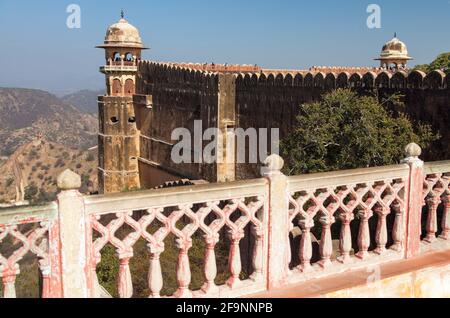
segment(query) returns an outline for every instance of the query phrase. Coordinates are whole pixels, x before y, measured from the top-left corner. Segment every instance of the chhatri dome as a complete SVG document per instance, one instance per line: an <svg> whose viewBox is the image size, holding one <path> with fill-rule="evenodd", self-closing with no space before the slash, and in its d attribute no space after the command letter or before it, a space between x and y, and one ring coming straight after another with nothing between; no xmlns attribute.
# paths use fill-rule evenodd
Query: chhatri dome
<svg viewBox="0 0 450 318"><path fill-rule="evenodd" d="M412 60L412 57L408 56L408 52L406 44L398 39L396 33L393 39L387 42L383 47L379 58L375 59L380 61L383 68L390 68L393 64L395 68L406 68L407 61Z"/></svg>
<svg viewBox="0 0 450 318"><path fill-rule="evenodd" d="M137 48L146 49L143 44L140 35L139 30L128 22L124 17L124 14L122 10L121 15L121 19L117 22L108 27L103 45L97 46L100 48L116 47Z"/></svg>

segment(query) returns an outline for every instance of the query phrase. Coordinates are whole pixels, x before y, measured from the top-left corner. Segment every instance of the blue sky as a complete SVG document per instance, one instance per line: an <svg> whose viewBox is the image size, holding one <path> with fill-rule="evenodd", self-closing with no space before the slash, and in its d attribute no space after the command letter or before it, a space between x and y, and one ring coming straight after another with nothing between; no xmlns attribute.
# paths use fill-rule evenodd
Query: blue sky
<svg viewBox="0 0 450 318"><path fill-rule="evenodd" d="M116 0L39 0L0 0L0 34L2 53L0 60L0 86L38 88L60 94L80 89L98 89L104 86L103 76L98 71L98 67L104 63L102 51L93 47L102 42L107 27L118 20L122 7L128 20L140 29L143 40L152 49L143 55L147 59L166 61L176 61L255 64L270 68L308 68L313 65L358 66L378 65L373 59L378 55L383 43L392 38L394 31L407 44L410 53L415 59L412 64L430 63L439 53L450 51L450 0L419 1L415 0L314 0L139 0L120 1ZM66 25L66 8L71 2L81 6L81 29L69 29ZM367 6L373 2L381 7L382 29L370 29L366 26Z"/></svg>

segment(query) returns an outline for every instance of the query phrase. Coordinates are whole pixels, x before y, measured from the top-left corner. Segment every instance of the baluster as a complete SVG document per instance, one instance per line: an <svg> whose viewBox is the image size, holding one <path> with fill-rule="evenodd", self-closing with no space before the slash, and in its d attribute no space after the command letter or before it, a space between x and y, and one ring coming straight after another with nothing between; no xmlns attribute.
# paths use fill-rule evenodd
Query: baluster
<svg viewBox="0 0 450 318"><path fill-rule="evenodd" d="M160 292L163 287L163 279L160 261L160 256L164 249L164 245L163 243L159 246L155 247L151 244L147 245L149 249L150 253L150 263L148 276L148 280L149 288L151 293L150 298L160 298Z"/></svg>
<svg viewBox="0 0 450 318"><path fill-rule="evenodd" d="M133 288L130 269L129 267L129 263L130 259L133 255L132 253L128 253L124 255L119 255L120 265L119 269L118 290L120 298L131 298L133 294Z"/></svg>
<svg viewBox="0 0 450 318"><path fill-rule="evenodd" d="M320 218L320 222L322 225L322 230L319 251L321 256L321 260L318 264L322 267L325 268L331 265L331 261L330 259L333 250L331 232L331 225L335 222L335 218L329 215L325 215Z"/></svg>
<svg viewBox="0 0 450 318"><path fill-rule="evenodd" d="M41 260L39 263L39 268L41 272L42 276L42 290L41 292L42 298L49 298L51 293L50 279L51 269L49 265L45 262Z"/></svg>
<svg viewBox="0 0 450 318"><path fill-rule="evenodd" d="M312 257L312 246L311 235L310 231L313 226L314 228L314 222L313 218L308 215L304 220L300 220L299 224L302 230L302 235L299 250L300 261L301 265L299 267L301 271L305 272L311 269L311 265L310 261Z"/></svg>
<svg viewBox="0 0 450 318"><path fill-rule="evenodd" d="M19 275L20 272L18 268L14 270L10 269L3 272L3 278L2 276L3 286L3 297L6 298L16 298L16 294L15 283L17 275ZM18 267L17 264L16 267Z"/></svg>
<svg viewBox="0 0 450 318"><path fill-rule="evenodd" d="M359 211L359 215L361 219L359 228L358 237L358 246L359 250L356 256L361 259L365 259L369 255L368 250L370 246L369 220L373 215L373 214L372 210L368 209L364 209Z"/></svg>
<svg viewBox="0 0 450 318"><path fill-rule="evenodd" d="M402 207L401 205L397 203L392 206L395 212L395 219L392 232L392 235L394 243L392 247L390 248L396 251L401 251L403 246L403 214Z"/></svg>
<svg viewBox="0 0 450 318"><path fill-rule="evenodd" d="M231 243L228 262L229 271L231 275L227 281L227 285L231 288L235 288L240 285L241 281L239 277L242 269L239 243L244 236L244 230L238 230L237 232L231 231L229 233Z"/></svg>
<svg viewBox="0 0 450 318"><path fill-rule="evenodd" d="M436 239L437 225L437 210L440 203L440 197L435 195L431 196L433 197L428 198L427 202L428 208L428 214L426 228L427 233L425 238L425 242L432 243L437 240Z"/></svg>
<svg viewBox="0 0 450 318"><path fill-rule="evenodd" d="M377 246L377 247L374 252L380 255L384 253L386 251L387 237L387 228L386 219L387 215L391 212L389 207L379 207L374 211L376 212L378 216L378 220L375 238Z"/></svg>
<svg viewBox="0 0 450 318"><path fill-rule="evenodd" d="M189 259L188 254L189 249L192 247L192 242L191 238L183 239L176 239L176 244L180 251L179 252L177 266L177 273L178 289L174 296L177 298L192 298L192 294L189 289L189 285L191 281L191 275Z"/></svg>
<svg viewBox="0 0 450 318"><path fill-rule="evenodd" d="M342 222L340 236L340 251L341 255L339 261L342 263L349 263L351 259L350 254L352 246L351 232L350 225L351 221L353 221L354 217L353 213L343 213L339 216Z"/></svg>
<svg viewBox="0 0 450 318"><path fill-rule="evenodd" d="M450 239L450 194L449 194L445 196L443 200L444 204L444 208L442 222L442 232L440 236L441 239L448 240Z"/></svg>
<svg viewBox="0 0 450 318"><path fill-rule="evenodd" d="M252 263L254 272L251 276L251 279L255 281L259 281L263 279L263 229L259 227L253 226L252 229L252 233L255 237L255 241L254 248L252 256Z"/></svg>
<svg viewBox="0 0 450 318"><path fill-rule="evenodd" d="M215 233L212 235L205 235L206 246L205 257L204 270L205 282L202 287L202 291L207 294L211 294L217 292L218 288L214 281L217 275L217 269L215 251L215 247L219 240L219 233Z"/></svg>

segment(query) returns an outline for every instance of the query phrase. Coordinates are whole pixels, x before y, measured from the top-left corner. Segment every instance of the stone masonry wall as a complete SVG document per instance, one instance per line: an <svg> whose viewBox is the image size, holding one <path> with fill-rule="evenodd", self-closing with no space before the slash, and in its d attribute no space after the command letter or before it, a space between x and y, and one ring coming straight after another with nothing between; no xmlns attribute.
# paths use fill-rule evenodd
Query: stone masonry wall
<svg viewBox="0 0 450 318"><path fill-rule="evenodd" d="M136 117L134 112L133 101L131 97L121 97L99 96L99 185L100 193L120 192L126 190L136 189L140 187L139 181L138 162L138 138L136 126Z"/></svg>
<svg viewBox="0 0 450 318"><path fill-rule="evenodd" d="M171 159L172 146L177 142L170 139L174 129L182 127L188 129L194 137L194 121L202 120L203 128L200 134L208 128L217 126L218 92L218 76L215 74L174 67L164 64L159 64L148 62L142 62L139 66L139 72L137 80L137 95L135 100L142 96L152 96L146 105L135 101L136 115L138 119L138 128L140 132L140 163L143 169L149 170L149 166L161 169L173 175L177 175L194 180L203 179L211 181L216 179L216 166L209 164L175 164ZM194 145L192 140L191 158L198 154L194 153ZM154 185L149 182L143 184Z"/></svg>
<svg viewBox="0 0 450 318"><path fill-rule="evenodd" d="M428 157L427 160L450 158L450 77L438 70L428 74L418 71L413 71L408 74L402 71L396 73L382 72L351 73L295 72L272 73L264 71L256 73L224 74L204 72L183 68L175 64L169 64L142 62L139 67L137 83L137 94L152 96L152 107L135 106L138 119L138 127L141 131L141 161L189 178L202 179L212 182L219 181L223 178L230 179L230 174L235 174L234 178L238 180L260 176L260 164L237 164L224 170L222 166L204 164L176 165L169 159L173 142L170 137L173 129L180 127L187 128L194 135L193 126L194 120L203 120L203 131L210 127L219 127L222 132L227 128L280 128L280 138L284 138L293 128L300 104L319 100L324 93L333 89L349 87L361 94L377 95L381 98L397 92L405 95L406 112L415 120L430 123L443 137L441 141L435 145L434 149L440 149L435 157ZM225 75L234 77L226 79Z"/></svg>

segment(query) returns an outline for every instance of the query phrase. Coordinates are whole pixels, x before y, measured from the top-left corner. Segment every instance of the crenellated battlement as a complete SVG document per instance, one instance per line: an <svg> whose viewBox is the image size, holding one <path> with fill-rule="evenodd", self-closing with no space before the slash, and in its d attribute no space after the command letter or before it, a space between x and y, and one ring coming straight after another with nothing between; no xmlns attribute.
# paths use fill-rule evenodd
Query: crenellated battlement
<svg viewBox="0 0 450 318"><path fill-rule="evenodd" d="M204 88L204 89L217 90L218 80L218 72L214 72L190 68L187 64L167 63L160 63L149 61L141 61L138 65L137 87L137 91L142 93L148 90L149 86L158 85L162 85L166 83L170 83L175 84L200 86Z"/></svg>
<svg viewBox="0 0 450 318"><path fill-rule="evenodd" d="M408 73L404 71L391 72L383 70L377 73L374 70L365 72L332 72L326 73L322 71L292 72L264 72L252 74L235 74L237 85L250 86L276 86L321 88L326 90L338 88L365 88L369 89L380 88L409 89L449 89L450 77L443 72L439 70L434 71L427 74L423 72L414 70Z"/></svg>
<svg viewBox="0 0 450 318"><path fill-rule="evenodd" d="M288 70L255 68L245 65L232 65L224 72L218 65L216 69L207 67L203 64L183 63L162 63L147 61L142 61L139 65L139 73L144 79L152 74L153 78L160 77L171 82L174 81L178 82L183 81L203 83L206 78L217 78L218 73L233 73L238 85L251 86L267 86L313 87L325 89L346 88L364 88L425 89L449 89L450 77L440 70L436 70L427 74L417 70L399 70L395 72L381 68L369 67L312 67L308 70Z"/></svg>
<svg viewBox="0 0 450 318"><path fill-rule="evenodd" d="M191 131L195 120L202 120L204 129L212 127L236 127L246 129L253 127L260 128L280 128L280 138L285 138L292 130L295 125L299 105L320 100L323 94L338 88L350 88L361 94L372 95L384 99L397 92L404 94L405 112L414 120L429 123L443 136L437 155L429 159L447 158L450 153L449 143L450 133L448 123L450 95L448 91L450 79L444 72L437 70L426 74L420 71L400 70L393 72L379 68L314 67L309 70L285 70L263 69L257 72L215 72L196 69L195 64L140 61L138 65L137 86L136 94L152 96L152 110L141 106L137 116L138 121L147 123L141 128L141 157L166 168L181 169L172 165L168 159L171 149L170 134L175 128L183 127ZM217 181L216 168L197 165L182 167L181 177L203 179L213 182ZM256 177L258 169L257 165L248 164L242 165L237 164L235 174L237 180ZM224 107L230 112L222 123L220 115ZM218 101L221 96L227 96L227 102L221 106ZM226 85L221 85L220 78L225 79Z"/></svg>

